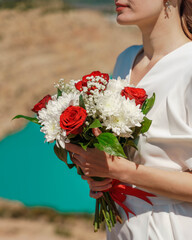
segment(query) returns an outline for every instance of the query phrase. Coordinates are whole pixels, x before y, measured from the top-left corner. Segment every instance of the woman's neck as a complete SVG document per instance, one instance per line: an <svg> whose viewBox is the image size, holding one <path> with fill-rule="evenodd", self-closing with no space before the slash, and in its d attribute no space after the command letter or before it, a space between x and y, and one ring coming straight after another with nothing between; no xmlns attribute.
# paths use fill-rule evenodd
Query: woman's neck
<svg viewBox="0 0 192 240"><path fill-rule="evenodd" d="M152 22L154 23L146 26L144 25L139 26L142 32L143 41L144 55L150 60L163 57L164 56L175 49L190 41L186 36L183 31L181 25L180 19L178 14L174 8L173 8L171 14L170 12L169 18L165 18L165 17L164 13L161 13L158 19Z"/></svg>

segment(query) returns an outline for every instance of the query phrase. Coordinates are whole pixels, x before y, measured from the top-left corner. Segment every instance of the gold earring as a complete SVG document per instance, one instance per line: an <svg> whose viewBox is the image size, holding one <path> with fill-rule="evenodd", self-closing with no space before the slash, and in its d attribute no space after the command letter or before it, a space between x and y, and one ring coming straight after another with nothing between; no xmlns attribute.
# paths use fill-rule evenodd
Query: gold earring
<svg viewBox="0 0 192 240"><path fill-rule="evenodd" d="M169 13L171 10L171 1L169 0L164 0L165 10L165 14L166 18L169 18Z"/></svg>

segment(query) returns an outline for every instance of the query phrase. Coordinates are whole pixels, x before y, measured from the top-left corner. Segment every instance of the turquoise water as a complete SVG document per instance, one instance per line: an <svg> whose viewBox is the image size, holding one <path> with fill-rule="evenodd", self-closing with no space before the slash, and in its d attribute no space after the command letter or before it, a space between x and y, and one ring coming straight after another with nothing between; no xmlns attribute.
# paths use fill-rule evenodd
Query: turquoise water
<svg viewBox="0 0 192 240"><path fill-rule="evenodd" d="M80 176L76 174L76 169L69 170L66 165L55 156L53 149L53 144L44 143L44 135L39 130L39 126L30 123L21 131L13 135L9 136L0 142L0 197L12 200L18 200L29 206L47 206L63 212L94 212L95 200L89 197L89 189L87 183L82 180Z"/></svg>

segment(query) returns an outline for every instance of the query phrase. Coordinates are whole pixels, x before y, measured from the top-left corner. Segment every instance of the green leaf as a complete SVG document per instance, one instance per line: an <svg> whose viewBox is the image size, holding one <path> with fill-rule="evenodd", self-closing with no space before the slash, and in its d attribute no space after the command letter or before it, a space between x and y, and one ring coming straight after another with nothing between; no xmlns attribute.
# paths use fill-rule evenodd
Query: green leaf
<svg viewBox="0 0 192 240"><path fill-rule="evenodd" d="M32 122L36 124L41 125L39 122L40 121L36 118L34 118L22 115L18 115L16 116L11 120L18 119L22 118Z"/></svg>
<svg viewBox="0 0 192 240"><path fill-rule="evenodd" d="M89 144L89 143L90 142L86 143L79 142L80 146L86 151Z"/></svg>
<svg viewBox="0 0 192 240"><path fill-rule="evenodd" d="M62 92L58 87L57 89L57 98L60 96L62 96Z"/></svg>
<svg viewBox="0 0 192 240"><path fill-rule="evenodd" d="M89 126L89 130L91 128L97 128L102 127L102 126L99 120L97 119L95 119L93 123Z"/></svg>
<svg viewBox="0 0 192 240"><path fill-rule="evenodd" d="M155 100L155 93L153 93L153 96L151 98L147 99L146 100L142 107L142 111L144 115L145 113L145 115L150 111L154 104Z"/></svg>
<svg viewBox="0 0 192 240"><path fill-rule="evenodd" d="M132 134L133 138L136 139L139 135L141 132L141 130L142 126L140 127L135 127L135 128Z"/></svg>
<svg viewBox="0 0 192 240"><path fill-rule="evenodd" d="M70 169L74 167L76 165L74 164L68 164L67 161L67 151L65 149L57 147L57 146L55 143L54 150L54 151L56 155L61 161L65 162L65 163Z"/></svg>
<svg viewBox="0 0 192 240"><path fill-rule="evenodd" d="M83 136L86 140L90 140L93 136L92 132L89 131L90 129L102 127L102 126L99 120L97 119L96 119L92 122L93 123L89 125L91 126L86 126L88 127L84 128Z"/></svg>
<svg viewBox="0 0 192 240"><path fill-rule="evenodd" d="M127 158L121 145L116 137L111 133L102 133L96 138L98 141L98 143L94 143L94 146L101 151L103 151L111 155Z"/></svg>
<svg viewBox="0 0 192 240"><path fill-rule="evenodd" d="M81 94L79 97L79 106L85 109L86 109L83 97Z"/></svg>
<svg viewBox="0 0 192 240"><path fill-rule="evenodd" d="M148 131L151 125L152 121L153 120L150 120L146 117L144 117L144 121L142 123L141 133L144 133Z"/></svg>
<svg viewBox="0 0 192 240"><path fill-rule="evenodd" d="M126 145L130 146L136 149L137 150L138 150L137 146L137 142L134 140L129 140Z"/></svg>

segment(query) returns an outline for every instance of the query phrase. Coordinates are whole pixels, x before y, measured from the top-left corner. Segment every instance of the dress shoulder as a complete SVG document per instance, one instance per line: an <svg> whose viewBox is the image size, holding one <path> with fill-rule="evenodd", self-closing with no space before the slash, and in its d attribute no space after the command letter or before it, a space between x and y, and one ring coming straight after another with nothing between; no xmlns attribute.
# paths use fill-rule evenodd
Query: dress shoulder
<svg viewBox="0 0 192 240"><path fill-rule="evenodd" d="M113 73L113 78L116 78L120 76L122 78L126 78L132 65L132 63L136 55L143 46L141 45L134 45L129 47L122 52L121 52L117 58L117 59Z"/></svg>

